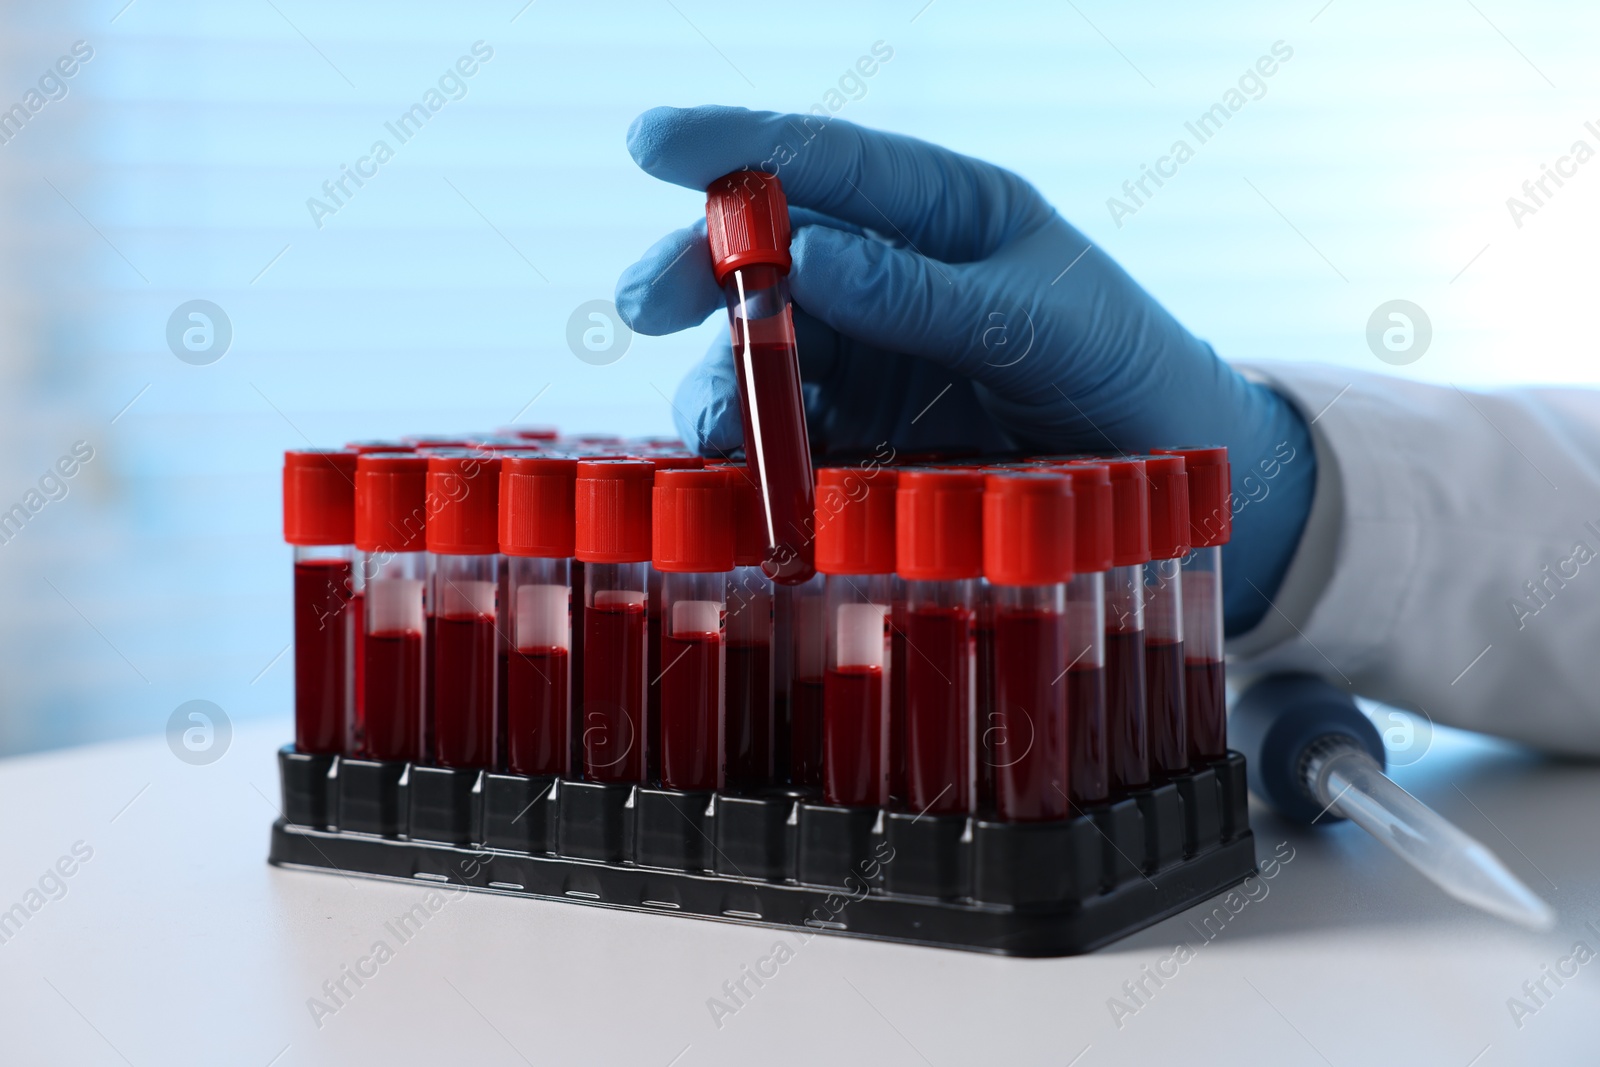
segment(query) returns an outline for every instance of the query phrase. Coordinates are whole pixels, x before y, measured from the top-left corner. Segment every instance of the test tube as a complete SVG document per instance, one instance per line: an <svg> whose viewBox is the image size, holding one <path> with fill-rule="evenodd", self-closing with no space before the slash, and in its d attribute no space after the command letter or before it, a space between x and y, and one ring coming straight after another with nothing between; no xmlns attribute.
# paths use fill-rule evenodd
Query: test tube
<svg viewBox="0 0 1600 1067"><path fill-rule="evenodd" d="M425 534L427 523L427 458L410 452L368 452L357 458L355 480L355 546L360 555L358 571L363 585L364 612L359 644L362 678L363 753L374 760L415 761L424 757L423 734L428 571Z"/></svg>
<svg viewBox="0 0 1600 1067"><path fill-rule="evenodd" d="M984 572L990 586L993 632L988 684L992 697L991 719L984 723L984 755L991 767L989 794L984 798L1004 821L1035 821L1064 818L1070 813L1069 707L1064 675L1068 673L1067 593L1073 566L1073 499L1069 477L1052 471L987 473L984 498Z"/></svg>
<svg viewBox="0 0 1600 1067"><path fill-rule="evenodd" d="M1186 712L1189 762L1192 767L1227 756L1221 546L1231 538L1231 472L1226 448L1203 446L1154 449L1157 454L1179 455L1184 459L1188 484L1191 551L1182 564Z"/></svg>
<svg viewBox="0 0 1600 1067"><path fill-rule="evenodd" d="M975 611L983 567L983 495L986 474L977 470L903 468L898 474L896 518L897 567L906 584L905 640L907 644L905 714L906 809L920 813L943 814L964 813L974 808L976 775Z"/></svg>
<svg viewBox="0 0 1600 1067"><path fill-rule="evenodd" d="M1109 794L1109 769L1106 674L1105 575L1113 561L1112 503L1110 473L1105 464L1073 463L1056 469L1070 479L1073 499L1073 576L1066 589L1067 626L1066 671L1062 684L1067 686L1069 725L1069 795L1074 805L1095 804L1106 800Z"/></svg>
<svg viewBox="0 0 1600 1067"><path fill-rule="evenodd" d="M582 460L577 464L575 490L575 555L584 565L582 768L586 779L602 782L644 782L647 768L647 616L652 533L651 523L654 465L643 460Z"/></svg>
<svg viewBox="0 0 1600 1067"><path fill-rule="evenodd" d="M660 725L661 717L661 695L659 683L663 668L661 659L663 606L662 601L662 572L652 567L648 574L646 677L648 682L646 722L646 780L659 781L660 773L659 761L661 749ZM703 469L706 463L702 457L686 454L682 456L660 456L628 455L650 463L656 471L672 469Z"/></svg>
<svg viewBox="0 0 1600 1067"><path fill-rule="evenodd" d="M570 776L572 745L572 607L571 562L575 549L575 485L578 460L549 453L512 451L500 456L500 547L507 564L509 660L506 676L506 766L513 774Z"/></svg>
<svg viewBox="0 0 1600 1067"><path fill-rule="evenodd" d="M758 171L738 171L716 180L707 191L707 233L715 277L727 300L736 376L740 390L747 463L759 479L765 508L768 573L781 584L799 584L814 574L810 525L814 512L814 487L787 277L791 265L789 216L785 197L778 176Z"/></svg>
<svg viewBox="0 0 1600 1067"><path fill-rule="evenodd" d="M282 480L285 541L293 546L293 628L295 659L295 745L303 753L353 753L357 739L354 712L354 634L359 630L353 570L355 452L340 450L292 450L285 453Z"/></svg>
<svg viewBox="0 0 1600 1067"><path fill-rule="evenodd" d="M438 450L428 453L427 485L429 514L425 535L433 576L430 688L433 693L433 761L441 767L496 769L499 764L498 688L501 638L499 632L499 458L467 450Z"/></svg>
<svg viewBox="0 0 1600 1067"><path fill-rule="evenodd" d="M731 788L748 790L771 785L775 779L775 690L774 659L775 635L774 586L761 567L766 553L760 490L745 465L727 466L733 498L734 568L729 580L727 616L725 730L727 783Z"/></svg>
<svg viewBox="0 0 1600 1067"><path fill-rule="evenodd" d="M1105 586L1107 748L1110 789L1119 793L1148 787L1150 776L1146 699L1146 635L1144 573L1150 558L1149 529L1149 501L1144 461L1130 456L1095 461L1106 465L1111 484L1112 566L1106 571Z"/></svg>
<svg viewBox="0 0 1600 1067"><path fill-rule="evenodd" d="M787 668L789 678L787 710L788 773L791 784L803 787L821 787L823 771L826 650L827 646L826 625L825 581L823 574L814 574L803 583L780 587L779 604L787 616L788 643Z"/></svg>
<svg viewBox="0 0 1600 1067"><path fill-rule="evenodd" d="M1143 455L1148 492L1151 561L1145 565L1146 681L1146 708L1151 778L1160 781L1181 773L1189 766L1185 707L1183 601L1180 562L1189 552L1189 522L1187 478L1183 458L1173 455Z"/></svg>
<svg viewBox="0 0 1600 1067"><path fill-rule="evenodd" d="M895 568L896 472L884 469L824 468L817 471L815 565L824 578L825 652L823 702L823 792L826 803L849 806L888 806L890 798L889 684L896 665L890 654L891 577Z"/></svg>
<svg viewBox="0 0 1600 1067"><path fill-rule="evenodd" d="M666 788L687 791L721 790L725 782L724 696L726 583L734 564L732 473L726 470L666 469L654 473L652 569L662 574L661 601L662 609L660 695L660 780Z"/></svg>

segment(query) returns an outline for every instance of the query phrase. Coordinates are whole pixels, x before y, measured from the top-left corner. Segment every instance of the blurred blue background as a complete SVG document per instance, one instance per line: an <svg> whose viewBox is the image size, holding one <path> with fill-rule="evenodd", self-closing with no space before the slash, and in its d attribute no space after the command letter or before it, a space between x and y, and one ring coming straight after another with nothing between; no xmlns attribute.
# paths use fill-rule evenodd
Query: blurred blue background
<svg viewBox="0 0 1600 1067"><path fill-rule="evenodd" d="M1595 382L1592 266L1600 161L1587 163L1518 227L1505 202L1581 137L1600 147L1594 6L1490 0L1419 2L981 4L962 0L728 6L697 0L314 4L306 0L44 0L0 5L0 512L20 503L79 441L94 454L0 549L0 753L159 731L182 701L211 699L235 719L279 715L290 738L289 551L280 541L278 475L282 449L411 432L493 428L518 418L578 431L671 432L665 395L706 346L712 327L667 339L637 338L622 361L599 367L575 359L564 338L575 307L611 295L617 273L659 236L701 212L700 196L644 178L623 149L627 123L649 105L720 102L786 111L834 105L840 118L924 137L1018 170L1226 357L1315 359L1384 371L1363 338L1373 308L1396 297L1422 305L1434 324L1432 348L1400 373L1477 388L1510 381ZM1161 154L1279 40L1294 54L1160 192L1118 227L1106 203ZM219 304L234 329L227 356L205 367L177 360L165 341L173 309L195 298ZM384 130L480 40L494 51L465 88L403 146ZM383 137L396 155L319 229L305 202ZM847 76L878 41L894 52L869 80ZM45 77L77 44L93 54L59 82Z"/></svg>

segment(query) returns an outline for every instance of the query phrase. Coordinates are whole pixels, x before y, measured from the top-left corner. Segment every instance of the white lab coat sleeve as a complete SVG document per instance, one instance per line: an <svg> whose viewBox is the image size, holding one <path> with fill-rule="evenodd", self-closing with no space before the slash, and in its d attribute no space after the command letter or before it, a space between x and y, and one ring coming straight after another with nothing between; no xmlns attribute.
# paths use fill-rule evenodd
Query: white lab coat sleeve
<svg viewBox="0 0 1600 1067"><path fill-rule="evenodd" d="M1310 425L1318 463L1318 485L1302 542L1269 613L1257 627L1228 644L1240 678L1278 670L1310 670L1365 697L1425 713L1434 722L1488 733L1557 752L1600 755L1600 391L1575 388L1522 388L1476 392L1321 365L1259 362L1238 368L1290 399Z"/></svg>

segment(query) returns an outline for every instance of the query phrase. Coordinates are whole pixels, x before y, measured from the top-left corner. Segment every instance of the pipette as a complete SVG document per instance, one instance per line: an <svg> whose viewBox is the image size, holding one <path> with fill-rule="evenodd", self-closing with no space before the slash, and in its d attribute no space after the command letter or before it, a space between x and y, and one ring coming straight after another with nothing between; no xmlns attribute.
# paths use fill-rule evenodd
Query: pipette
<svg viewBox="0 0 1600 1067"><path fill-rule="evenodd" d="M1321 679L1308 674L1284 674L1262 679L1240 696L1229 724L1231 743L1247 755L1250 790L1287 818L1304 823L1324 823L1348 817L1450 895L1505 920L1542 932L1554 926L1555 911L1509 871L1489 849L1408 793L1384 773L1384 746L1376 728L1348 695Z"/></svg>

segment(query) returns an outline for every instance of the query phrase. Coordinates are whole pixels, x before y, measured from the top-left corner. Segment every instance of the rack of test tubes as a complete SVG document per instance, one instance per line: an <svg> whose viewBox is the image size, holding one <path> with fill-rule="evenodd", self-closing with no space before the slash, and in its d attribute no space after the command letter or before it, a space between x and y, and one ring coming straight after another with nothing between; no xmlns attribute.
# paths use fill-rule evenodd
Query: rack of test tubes
<svg viewBox="0 0 1600 1067"><path fill-rule="evenodd" d="M1023 956L1056 956L1091 950L1237 885L1255 869L1242 757L1226 748L1219 560L1231 513L1226 450L1182 447L1134 457L899 455L886 445L868 455L822 456L781 510L757 462L703 460L674 440L559 436L554 430L514 429L286 453L283 477L285 537L294 547L295 742L280 751L283 810L271 833L274 865L449 884L505 894Z"/></svg>

